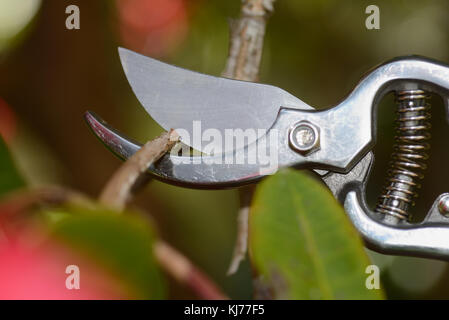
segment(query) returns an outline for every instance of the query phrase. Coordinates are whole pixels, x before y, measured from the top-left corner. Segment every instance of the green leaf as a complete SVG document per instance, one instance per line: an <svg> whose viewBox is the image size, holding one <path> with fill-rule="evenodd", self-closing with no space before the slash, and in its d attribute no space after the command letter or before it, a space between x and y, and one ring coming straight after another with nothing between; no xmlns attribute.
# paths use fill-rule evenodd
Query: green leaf
<svg viewBox="0 0 449 320"><path fill-rule="evenodd" d="M24 181L21 176L18 172L12 160L12 158L6 145L0 135L0 198L4 194L12 190L23 187L25 185Z"/></svg>
<svg viewBox="0 0 449 320"><path fill-rule="evenodd" d="M127 285L133 296L138 299L163 299L166 294L165 282L158 265L153 255L153 246L156 236L149 222L131 214L120 215L116 212L101 211L90 211L86 209L70 208L63 212L70 215L60 215L53 227L53 235L76 250L85 254L113 272Z"/></svg>
<svg viewBox="0 0 449 320"><path fill-rule="evenodd" d="M381 290L370 290L366 288L365 283L368 276L365 271L370 262L364 250L361 240L339 204L325 186L303 172L290 169L282 170L262 182L256 191L250 214L249 249L253 267L256 274L256 295L261 298L290 299L380 299L384 296Z"/></svg>

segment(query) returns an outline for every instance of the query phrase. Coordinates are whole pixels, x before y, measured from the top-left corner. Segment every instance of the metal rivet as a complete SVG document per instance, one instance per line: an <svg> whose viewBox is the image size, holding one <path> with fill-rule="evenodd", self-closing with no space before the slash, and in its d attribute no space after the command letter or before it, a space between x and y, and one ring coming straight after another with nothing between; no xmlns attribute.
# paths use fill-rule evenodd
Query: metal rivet
<svg viewBox="0 0 449 320"><path fill-rule="evenodd" d="M291 128L289 135L289 141L292 147L297 151L303 154L309 154L314 151L318 150L320 147L320 142L319 131L318 127L307 121L300 121Z"/></svg>
<svg viewBox="0 0 449 320"><path fill-rule="evenodd" d="M440 213L445 216L449 216L449 195L445 195L439 200L438 207Z"/></svg>

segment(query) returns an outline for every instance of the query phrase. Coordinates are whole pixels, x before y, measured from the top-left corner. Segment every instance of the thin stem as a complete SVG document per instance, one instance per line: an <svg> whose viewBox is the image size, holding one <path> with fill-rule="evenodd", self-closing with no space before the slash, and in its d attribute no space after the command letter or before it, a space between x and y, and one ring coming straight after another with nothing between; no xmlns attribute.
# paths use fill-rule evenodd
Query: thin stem
<svg viewBox="0 0 449 320"><path fill-rule="evenodd" d="M239 19L230 21L230 47L225 69L222 73L222 76L239 80L252 81L258 81L267 21L273 10L273 5L276 0L242 0L242 4ZM237 220L238 225L237 230L237 237L232 259L227 274L231 275L237 272L240 263L246 255L248 243L248 228L249 210L251 202L253 187L240 188L240 207Z"/></svg>

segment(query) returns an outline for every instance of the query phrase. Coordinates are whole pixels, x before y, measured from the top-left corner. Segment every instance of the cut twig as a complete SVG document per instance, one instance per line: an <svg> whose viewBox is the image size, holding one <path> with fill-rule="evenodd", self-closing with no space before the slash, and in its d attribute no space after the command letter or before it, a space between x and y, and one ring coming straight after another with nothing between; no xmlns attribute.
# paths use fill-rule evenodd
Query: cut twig
<svg viewBox="0 0 449 320"><path fill-rule="evenodd" d="M266 27L268 18L273 11L273 5L276 0L242 0L241 10L239 19L230 21L230 47L225 69L222 73L222 76L239 80L254 81L258 81ZM230 266L228 270L228 275L234 274L238 269L240 263L244 258L247 252L249 208L251 203L252 192L252 188L241 188L239 193L241 198L238 216L237 238L233 255Z"/></svg>
<svg viewBox="0 0 449 320"><path fill-rule="evenodd" d="M137 152L124 163L112 177L106 185L100 196L100 202L119 211L123 210L133 194L136 190L136 184L141 184L148 168L170 150L179 139L175 131L171 131L163 134L158 138L147 143ZM159 263L165 271L181 283L187 286L202 299L227 299L226 295L222 293L218 287L198 268L183 255L164 241L158 240L154 245L154 254Z"/></svg>
<svg viewBox="0 0 449 320"><path fill-rule="evenodd" d="M119 211L122 211L126 205L132 194L135 186L139 179L153 163L160 159L163 155L169 151L179 139L179 135L173 130L163 133L160 137L148 142L141 148L120 167L118 171L113 175L104 188L99 198L99 201L104 204L112 207Z"/></svg>
<svg viewBox="0 0 449 320"><path fill-rule="evenodd" d="M248 243L248 233L249 213L254 186L246 186L239 189L240 201L240 205L237 218L237 232L236 241L231 262L227 272L228 276L235 274L238 270L240 264L244 259L246 255L247 251Z"/></svg>

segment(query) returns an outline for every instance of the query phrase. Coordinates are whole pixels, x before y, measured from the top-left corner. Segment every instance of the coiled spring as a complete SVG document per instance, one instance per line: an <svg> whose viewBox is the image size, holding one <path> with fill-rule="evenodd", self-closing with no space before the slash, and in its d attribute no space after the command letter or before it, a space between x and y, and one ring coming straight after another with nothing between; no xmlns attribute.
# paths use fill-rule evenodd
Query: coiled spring
<svg viewBox="0 0 449 320"><path fill-rule="evenodd" d="M394 151L392 155L391 167L388 172L388 177L387 182L380 197L376 208L376 212L385 214L400 220L408 220L410 207L414 205L414 198L418 196L417 189L420 188L419 180L423 178L423 172L426 168L425 162L428 158L426 151L431 147L427 141L430 139L430 124L428 121L430 118L429 110L430 106L428 102L429 94L422 90L405 90L396 92L396 101L398 105L397 116L397 135L395 139Z"/></svg>

